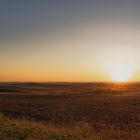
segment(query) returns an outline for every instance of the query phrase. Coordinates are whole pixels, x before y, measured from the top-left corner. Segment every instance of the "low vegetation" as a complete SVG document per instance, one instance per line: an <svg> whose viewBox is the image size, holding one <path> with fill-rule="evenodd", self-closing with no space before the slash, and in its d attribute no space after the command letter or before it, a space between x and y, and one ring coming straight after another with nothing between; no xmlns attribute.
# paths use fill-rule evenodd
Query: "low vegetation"
<svg viewBox="0 0 140 140"><path fill-rule="evenodd" d="M125 130L115 126L106 126L105 123L103 128L98 131L92 127L92 125L86 122L79 122L70 127L62 126L55 126L51 124L43 123L42 122L30 121L23 119L17 120L11 119L1 114L0 115L0 140L139 140L140 138L140 130L134 130L134 129L130 131L131 130L125 129Z"/></svg>
<svg viewBox="0 0 140 140"><path fill-rule="evenodd" d="M53 83L42 84L30 83L26 84L22 83L23 84L5 85L0 85L0 140L139 140L140 138L140 96L139 92L140 88L140 84L137 83L133 84L114 84L92 83L85 83L87 84L79 83L57 83L53 84Z"/></svg>

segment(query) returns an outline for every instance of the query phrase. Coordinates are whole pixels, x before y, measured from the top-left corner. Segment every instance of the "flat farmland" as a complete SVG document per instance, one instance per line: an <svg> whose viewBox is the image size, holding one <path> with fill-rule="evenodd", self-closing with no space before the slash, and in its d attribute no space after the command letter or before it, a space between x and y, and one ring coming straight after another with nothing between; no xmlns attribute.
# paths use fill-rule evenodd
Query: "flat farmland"
<svg viewBox="0 0 140 140"><path fill-rule="evenodd" d="M140 127L140 83L0 83L0 113L12 120L17 120L31 122L50 124L56 127L62 127L70 128L80 123L89 124L91 128L94 128L94 132L97 131L97 132L113 126L117 127L121 132L125 131L125 132L129 131L135 133L137 133L132 131L138 131ZM127 140L128 133L125 134ZM113 132L117 129L115 128ZM113 130L111 129L109 132ZM101 136L101 134L98 135Z"/></svg>
<svg viewBox="0 0 140 140"><path fill-rule="evenodd" d="M72 121L83 120L87 120L92 122L97 121L95 122L102 120L111 122L116 123L127 123L133 121L139 122L140 116L140 85L135 83L136 84L130 83L121 84L109 83L110 84L102 83L21 83L19 84L1 84L0 89L0 112L1 112L12 117L26 117L30 119L34 119L46 121L54 121L58 123L63 122L68 123Z"/></svg>

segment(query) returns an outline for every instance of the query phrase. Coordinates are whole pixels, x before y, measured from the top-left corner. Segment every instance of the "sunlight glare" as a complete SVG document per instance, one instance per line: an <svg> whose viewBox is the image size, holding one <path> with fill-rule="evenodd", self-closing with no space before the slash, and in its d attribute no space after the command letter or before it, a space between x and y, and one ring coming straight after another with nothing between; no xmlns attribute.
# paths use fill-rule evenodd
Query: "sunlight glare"
<svg viewBox="0 0 140 140"><path fill-rule="evenodd" d="M115 68L117 69L111 71L110 74L113 81L118 82L124 82L128 81L131 76L131 71L130 70L126 68L127 69L123 68L117 68L119 69Z"/></svg>
<svg viewBox="0 0 140 140"><path fill-rule="evenodd" d="M126 47L115 47L114 49L110 49L107 54L106 58L103 60L104 64L104 68L111 79L109 79L115 82L126 82L131 80L133 75L134 75L135 70L134 63L134 59L132 55L130 54L132 54L132 50L131 49L127 49L126 51Z"/></svg>

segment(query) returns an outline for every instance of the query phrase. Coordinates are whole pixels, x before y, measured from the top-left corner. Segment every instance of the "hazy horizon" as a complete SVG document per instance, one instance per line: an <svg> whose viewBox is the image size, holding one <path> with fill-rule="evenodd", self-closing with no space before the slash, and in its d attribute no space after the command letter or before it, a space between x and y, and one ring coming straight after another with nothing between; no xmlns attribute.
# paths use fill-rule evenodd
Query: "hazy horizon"
<svg viewBox="0 0 140 140"><path fill-rule="evenodd" d="M0 16L1 20L0 29L0 81L3 82L55 82L108 82L117 81L140 82L140 67L139 63L140 57L140 27L140 1L134 0L119 0L115 1L109 0L68 0L45 0L47 1L39 0L26 0L22 1L14 0L0 0Z"/></svg>

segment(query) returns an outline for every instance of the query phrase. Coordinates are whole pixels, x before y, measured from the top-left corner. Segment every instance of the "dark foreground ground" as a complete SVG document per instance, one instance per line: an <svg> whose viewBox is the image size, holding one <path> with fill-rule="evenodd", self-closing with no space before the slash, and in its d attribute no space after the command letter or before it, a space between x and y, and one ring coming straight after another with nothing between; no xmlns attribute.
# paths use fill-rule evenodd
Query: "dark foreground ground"
<svg viewBox="0 0 140 140"><path fill-rule="evenodd" d="M54 140L120 140L127 139L136 140L140 140L140 87L140 83L0 83L0 110L1 114L3 114L0 120L6 119L9 125L12 121L17 128L21 129L21 133L16 131L11 125L10 127L11 129L7 131L2 127L0 121L0 128L3 128L0 135L5 135L5 140L31 140L35 139ZM30 128L27 128L27 132L22 131L22 127L26 126L32 127L33 123L37 125L40 131L33 133L35 137L30 136L26 135ZM37 139L37 133L38 134L43 137ZM43 127L43 131L48 130L45 135L42 131ZM19 137L25 134L25 137ZM113 135L109 136L111 132ZM51 129L49 128L51 123ZM16 132L18 134L15 136ZM74 130L74 134L72 130ZM43 134L42 136L41 131Z"/></svg>

